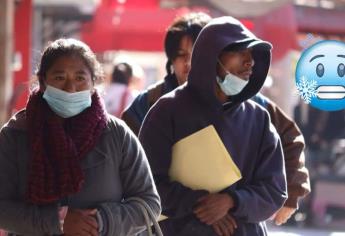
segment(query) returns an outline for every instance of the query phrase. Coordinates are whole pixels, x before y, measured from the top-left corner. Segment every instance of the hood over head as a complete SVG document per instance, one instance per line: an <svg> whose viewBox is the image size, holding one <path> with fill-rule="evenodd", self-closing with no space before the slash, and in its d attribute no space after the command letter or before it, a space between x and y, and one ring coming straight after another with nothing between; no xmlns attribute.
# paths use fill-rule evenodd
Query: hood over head
<svg viewBox="0 0 345 236"><path fill-rule="evenodd" d="M230 96L232 104L240 103L254 96L262 87L266 78L270 64L271 58L271 53L272 45L268 42L262 40L258 38L252 33L239 21L233 17L225 16L226 17L213 18L203 29L195 42L192 55L191 68L188 79L188 86L200 96L205 101L212 104L216 103L220 104L215 94L216 78L216 72L217 60L222 51L226 48L230 47L236 50L241 49L252 48L252 55L255 62L253 69L253 72L246 87L238 94L233 96Z"/></svg>

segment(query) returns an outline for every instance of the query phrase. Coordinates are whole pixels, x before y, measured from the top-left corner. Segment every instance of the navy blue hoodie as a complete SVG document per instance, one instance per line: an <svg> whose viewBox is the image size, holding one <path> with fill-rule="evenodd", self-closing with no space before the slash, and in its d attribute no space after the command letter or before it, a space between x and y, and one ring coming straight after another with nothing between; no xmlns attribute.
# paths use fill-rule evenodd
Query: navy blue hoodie
<svg viewBox="0 0 345 236"><path fill-rule="evenodd" d="M201 32L194 46L192 56L192 65L187 83L162 97L151 109L145 119L139 135L140 140L146 152L162 202L163 214L170 217L161 223L164 235L169 236L203 236L216 235L212 228L202 223L194 216L193 212L197 199L209 193L204 190L195 191L177 182L170 181L168 174L171 161L171 154L172 146L181 139L194 133L212 124L215 128L228 151L242 174L242 179L222 191L230 194L235 199L236 205L230 212L236 219L238 225L235 236L244 236L267 235L266 228L264 221L274 214L283 204L287 197L283 155L279 137L271 123L267 111L255 102L248 100L258 92L263 84L269 68L271 56L271 45L257 38L238 21L231 17L220 17L212 20ZM229 102L222 104L215 95L217 58L223 49L232 44L240 45L253 48L252 53L255 63L248 85L237 95L229 97Z"/></svg>

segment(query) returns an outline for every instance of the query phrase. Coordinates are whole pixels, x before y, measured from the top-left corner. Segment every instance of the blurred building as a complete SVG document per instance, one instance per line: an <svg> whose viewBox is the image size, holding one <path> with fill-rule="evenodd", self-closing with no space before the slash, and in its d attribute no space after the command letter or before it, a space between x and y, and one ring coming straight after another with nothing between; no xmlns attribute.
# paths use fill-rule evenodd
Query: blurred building
<svg viewBox="0 0 345 236"><path fill-rule="evenodd" d="M294 99L291 99L291 94L294 87L294 77L295 65L302 49L315 40L324 39L344 40L345 32L343 25L345 18L345 1L341 0L218 0L85 0L81 1L67 0L20 0L15 10L14 58L17 69L14 80L14 95L11 103L17 110L24 106L27 94L27 83L37 64L42 48L48 41L61 37L75 37L83 40L91 46L102 62L109 63L119 54L123 55L128 52L136 59L136 63L143 64L145 72L151 74L149 82L162 77L164 70L165 59L163 51L163 41L166 28L176 16L192 10L206 11L213 16L232 15L242 20L253 31L259 36L273 43L273 65L270 73L274 82L270 94L287 112L291 114ZM150 65L150 59L153 63L160 64L162 69Z"/></svg>

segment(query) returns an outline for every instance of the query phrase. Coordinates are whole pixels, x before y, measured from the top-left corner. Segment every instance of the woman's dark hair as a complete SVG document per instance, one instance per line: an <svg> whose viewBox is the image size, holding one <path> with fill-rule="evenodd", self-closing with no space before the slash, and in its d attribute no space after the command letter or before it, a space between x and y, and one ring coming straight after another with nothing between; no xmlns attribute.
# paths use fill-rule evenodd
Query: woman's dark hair
<svg viewBox="0 0 345 236"><path fill-rule="evenodd" d="M120 63L115 65L112 74L112 83L119 83L123 84L128 85L133 75L133 71L131 66L127 63Z"/></svg>
<svg viewBox="0 0 345 236"><path fill-rule="evenodd" d="M202 29L211 19L211 17L204 13L200 12L198 13L189 13L175 19L171 26L168 29L165 38L164 46L166 55L168 59L166 66L166 70L168 74L172 74L171 70L172 62L177 57L180 44L181 41L184 36L189 36L192 40L194 44L197 37Z"/></svg>
<svg viewBox="0 0 345 236"><path fill-rule="evenodd" d="M43 86L47 71L48 71L58 58L65 56L76 56L81 58L84 62L90 71L92 76L93 82L103 78L103 72L102 68L100 64L97 60L95 54L91 50L88 45L78 40L70 38L66 39L62 38L64 39L59 39L52 42L48 44L48 45L44 50L42 54L40 63L37 68L36 73L38 77L39 83L41 88Z"/></svg>

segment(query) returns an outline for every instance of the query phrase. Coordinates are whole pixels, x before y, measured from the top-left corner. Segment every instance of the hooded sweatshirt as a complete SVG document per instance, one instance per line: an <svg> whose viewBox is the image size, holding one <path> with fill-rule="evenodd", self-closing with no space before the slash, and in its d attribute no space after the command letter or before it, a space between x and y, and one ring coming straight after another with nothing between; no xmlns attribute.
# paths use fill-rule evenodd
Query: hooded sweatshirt
<svg viewBox="0 0 345 236"><path fill-rule="evenodd" d="M192 65L187 83L162 97L151 109L145 119L139 135L140 140L146 152L162 202L163 214L170 218L161 222L164 235L170 236L192 236L196 235L201 236L217 235L211 226L201 223L193 213L193 209L200 197L209 193L204 190L193 190L169 178L172 148L176 142L210 125L214 126L223 143L242 175L242 179L222 191L231 195L235 201L235 207L228 212L236 219L238 226L234 235L243 236L267 235L266 228L264 221L274 214L283 204L286 199L286 182L282 150L279 137L271 123L267 111L255 102L248 100L259 91L264 82L269 68L271 55L271 45L257 38L237 20L231 17L220 17L212 20L201 32L194 46L192 56ZM252 53L255 63L249 82L245 88L238 94L229 98L227 103L221 103L215 95L217 59L224 48L232 44L253 48Z"/></svg>

